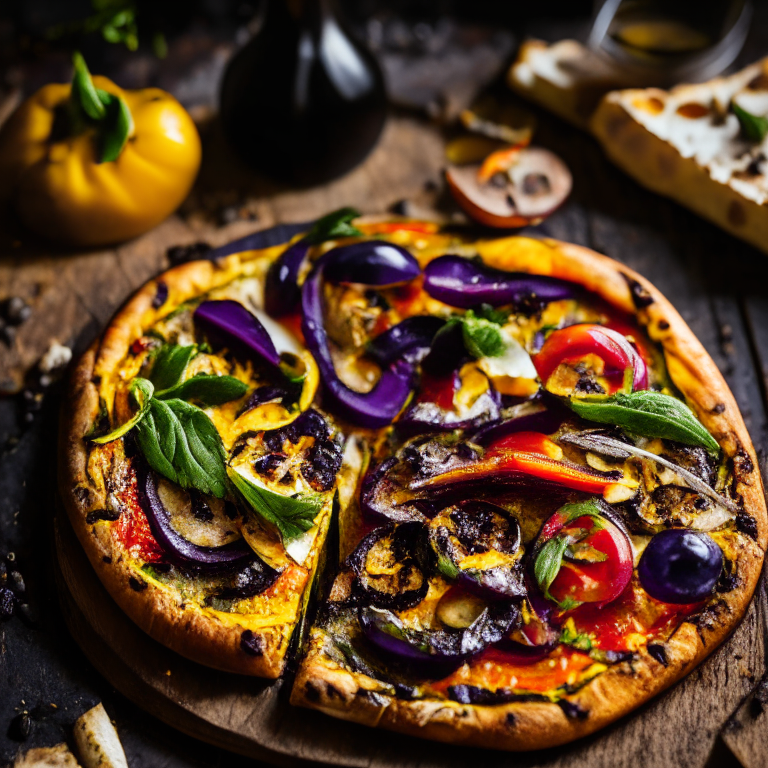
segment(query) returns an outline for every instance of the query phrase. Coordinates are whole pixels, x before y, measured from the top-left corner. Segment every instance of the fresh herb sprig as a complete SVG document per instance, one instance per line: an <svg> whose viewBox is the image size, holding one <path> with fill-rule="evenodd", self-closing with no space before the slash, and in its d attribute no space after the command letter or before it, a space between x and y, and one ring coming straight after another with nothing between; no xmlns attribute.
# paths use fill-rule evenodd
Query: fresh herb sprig
<svg viewBox="0 0 768 768"><path fill-rule="evenodd" d="M732 102L731 106L734 113L738 117L742 132L747 140L753 142L761 143L768 134L768 117L753 115L736 104Z"/></svg>
<svg viewBox="0 0 768 768"><path fill-rule="evenodd" d="M229 466L228 473L231 481L252 509L270 525L279 531L284 543L297 538L313 527L315 518L323 504L322 497L318 494L307 494L294 497L276 493L256 484L233 468Z"/></svg>
<svg viewBox="0 0 768 768"><path fill-rule="evenodd" d="M655 391L643 390L629 393L620 393L609 396L595 396L587 398L571 398L567 403L577 415L589 421L614 425L643 437L669 439L689 445L702 446L715 455L721 450L717 442L685 403L671 396Z"/></svg>

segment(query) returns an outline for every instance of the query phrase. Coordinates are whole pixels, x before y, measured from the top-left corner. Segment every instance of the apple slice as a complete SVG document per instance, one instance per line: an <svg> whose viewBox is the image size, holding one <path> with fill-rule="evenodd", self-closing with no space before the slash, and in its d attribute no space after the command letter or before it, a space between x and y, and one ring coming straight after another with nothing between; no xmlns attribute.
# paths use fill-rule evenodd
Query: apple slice
<svg viewBox="0 0 768 768"><path fill-rule="evenodd" d="M539 147L528 147L521 150L515 163L505 172L497 172L486 183L478 179L479 164L450 167L446 172L446 179L456 201L469 216L484 225L501 228L514 228L538 223L557 209L569 195L572 187L572 176L564 162L552 152Z"/></svg>

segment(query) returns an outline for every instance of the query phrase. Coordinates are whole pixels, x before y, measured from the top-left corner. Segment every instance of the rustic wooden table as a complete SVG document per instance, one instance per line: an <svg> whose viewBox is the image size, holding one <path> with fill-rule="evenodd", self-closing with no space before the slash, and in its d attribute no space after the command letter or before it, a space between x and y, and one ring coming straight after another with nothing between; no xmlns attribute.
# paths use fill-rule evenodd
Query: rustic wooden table
<svg viewBox="0 0 768 768"><path fill-rule="evenodd" d="M440 205L444 139L442 126L426 117L400 108L392 116L378 146L365 163L345 177L316 189L288 190L246 174L223 146L214 121L205 128L205 166L191 203L151 233L117 248L85 253L55 252L22 232L8 219L0 230L0 299L19 295L32 305L32 316L18 328L12 345L0 344L0 387L10 391L39 378L33 368L54 339L81 352L133 290L168 264L168 247L203 240L215 246L278 222L305 221L333 208L353 204L365 212L382 212L403 199ZM768 385L768 258L672 203L645 191L610 165L592 138L540 112L536 142L559 153L574 172L574 192L565 206L537 229L541 233L587 245L637 269L659 287L677 307L722 370L739 403L763 464L768 441L765 392ZM50 526L55 480L54 445L61 384L53 384L29 422L19 408L21 397L0 399L0 556L12 552L27 582L29 614L0 625L0 761L11 760L20 746L5 731L19 713L31 712L32 731L24 746L55 743L67 734L76 716L101 698L118 724L132 768L254 765L164 727L111 689L95 672L66 630L52 579ZM743 623L724 647L677 686L616 727L564 749L507 759L508 764L560 766L755 766L768 765L768 714L764 714L766 665L766 594L763 582ZM768 50L768 14L760 8L742 61L747 62ZM583 32L583 25L542 22L530 30L551 38Z"/></svg>

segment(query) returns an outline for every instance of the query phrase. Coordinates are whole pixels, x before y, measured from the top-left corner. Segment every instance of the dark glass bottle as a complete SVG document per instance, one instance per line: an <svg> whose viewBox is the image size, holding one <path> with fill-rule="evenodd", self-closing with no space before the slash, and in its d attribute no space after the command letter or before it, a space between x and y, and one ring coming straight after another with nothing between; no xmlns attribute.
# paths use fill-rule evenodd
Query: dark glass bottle
<svg viewBox="0 0 768 768"><path fill-rule="evenodd" d="M349 35L340 22L333 0L265 0L261 24L255 35L233 58L226 71L221 90L220 113L225 135L237 154L251 166L281 180L302 184L318 183L339 176L359 163L376 143L386 120L387 102L381 70L371 53Z"/></svg>

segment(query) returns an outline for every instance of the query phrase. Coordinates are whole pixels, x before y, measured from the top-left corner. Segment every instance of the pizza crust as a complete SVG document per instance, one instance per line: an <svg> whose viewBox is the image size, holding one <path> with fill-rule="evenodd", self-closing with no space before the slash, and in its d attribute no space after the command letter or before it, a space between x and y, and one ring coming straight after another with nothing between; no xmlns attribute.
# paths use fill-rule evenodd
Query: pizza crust
<svg viewBox="0 0 768 768"><path fill-rule="evenodd" d="M654 301L636 313L653 340L662 345L671 378L699 418L718 440L726 456L734 461L734 487L757 526L757 540L741 535L737 567L740 584L705 610L697 624L686 620L665 644L666 666L643 650L638 660L616 664L566 699L587 715L570 717L555 703L519 702L489 706L467 705L445 700L403 700L373 690L376 681L341 668L322 655L323 634L315 632L306 657L300 667L291 695L291 703L318 709L336 717L445 742L481 747L519 751L555 746L592 733L629 712L673 684L706 658L737 627L746 611L760 575L768 536L768 518L757 458L736 402L721 374L697 338L667 299L649 282L629 268L587 248L554 240L536 241L515 237L478 244L478 251L487 264L503 269L555 276L581 284L625 312L635 313L632 285Z"/></svg>

